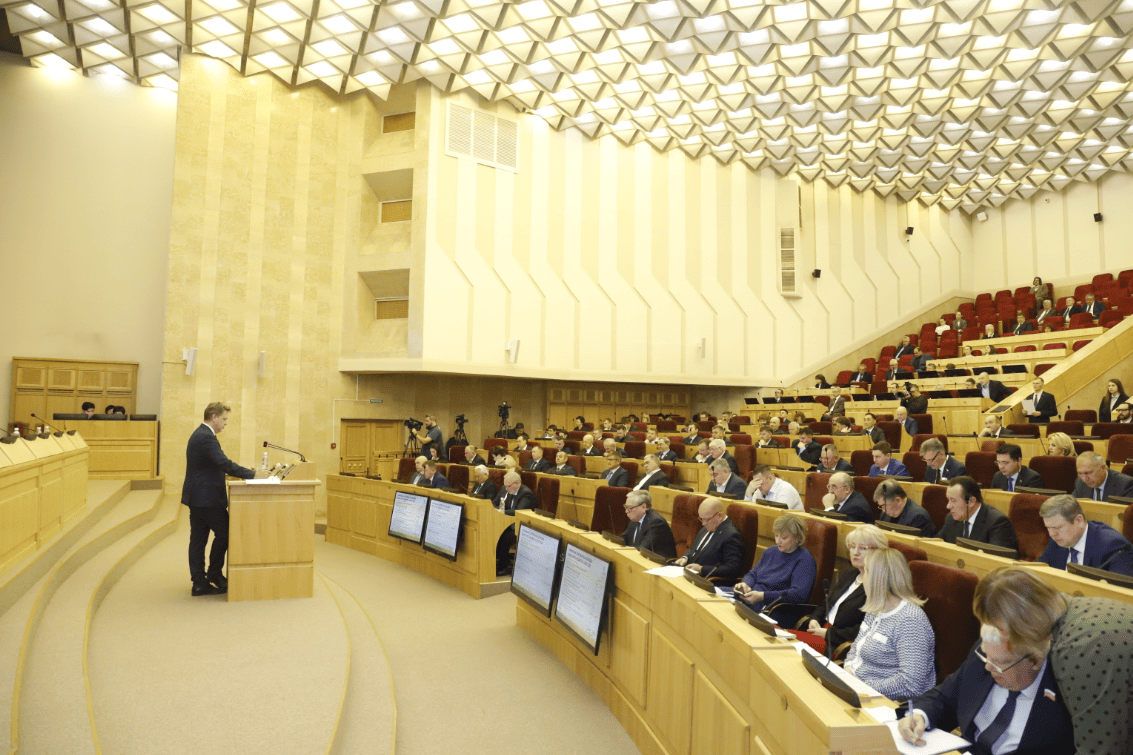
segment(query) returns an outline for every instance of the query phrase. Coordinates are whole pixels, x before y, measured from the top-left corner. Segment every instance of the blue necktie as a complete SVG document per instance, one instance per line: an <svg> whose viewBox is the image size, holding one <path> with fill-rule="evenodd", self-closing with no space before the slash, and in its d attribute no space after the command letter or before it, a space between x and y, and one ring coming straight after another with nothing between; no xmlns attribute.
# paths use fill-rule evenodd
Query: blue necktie
<svg viewBox="0 0 1133 755"><path fill-rule="evenodd" d="M995 743L1004 734L1013 718L1019 691L1009 691L1007 701L991 723L980 735L971 751L990 754Z"/></svg>

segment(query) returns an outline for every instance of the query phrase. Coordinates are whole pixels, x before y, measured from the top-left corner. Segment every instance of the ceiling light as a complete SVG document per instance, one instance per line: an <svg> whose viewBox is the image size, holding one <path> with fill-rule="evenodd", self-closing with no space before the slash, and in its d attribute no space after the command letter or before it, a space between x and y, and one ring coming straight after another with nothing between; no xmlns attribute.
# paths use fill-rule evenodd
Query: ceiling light
<svg viewBox="0 0 1133 755"><path fill-rule="evenodd" d="M107 36L119 34L120 30L105 20L101 18L96 17L83 22L83 26L94 32L103 36Z"/></svg>
<svg viewBox="0 0 1133 755"><path fill-rule="evenodd" d="M444 18L443 23L448 29L454 33L460 34L475 31L481 28L470 14L464 13Z"/></svg>
<svg viewBox="0 0 1133 755"><path fill-rule="evenodd" d="M73 69L74 67L70 62L53 53L46 54L37 56L31 59L32 64L42 67L53 68L64 68Z"/></svg>
<svg viewBox="0 0 1133 755"><path fill-rule="evenodd" d="M177 66L177 61L169 55L163 52L158 52L145 57L144 59L156 66L163 69L171 69Z"/></svg>
<svg viewBox="0 0 1133 755"><path fill-rule="evenodd" d="M58 38L46 31L40 30L28 36L39 44L45 47L55 47L63 44Z"/></svg>
<svg viewBox="0 0 1133 755"><path fill-rule="evenodd" d="M463 49L454 41L450 38L444 38L433 42L430 46L434 53L438 55L452 55L462 53Z"/></svg>
<svg viewBox="0 0 1133 755"><path fill-rule="evenodd" d="M287 32L277 27L264 31L262 37L269 42L276 45L281 45L290 43L293 39Z"/></svg>
<svg viewBox="0 0 1133 755"><path fill-rule="evenodd" d="M177 41L170 35L162 30L155 30L148 35L151 41L160 46L169 45Z"/></svg>
<svg viewBox="0 0 1133 755"><path fill-rule="evenodd" d="M166 74L162 73L148 78L143 81L153 86L170 90L176 91L178 87L177 81Z"/></svg>
<svg viewBox="0 0 1133 755"><path fill-rule="evenodd" d="M244 7L245 4L239 0L204 0L207 4L209 6L218 11L225 12L239 8Z"/></svg>
<svg viewBox="0 0 1133 755"><path fill-rule="evenodd" d="M375 71L368 71L355 76L356 79L365 86L370 87L382 85L387 80Z"/></svg>
<svg viewBox="0 0 1133 755"><path fill-rule="evenodd" d="M268 51L251 57L256 62L268 69L273 69L291 66L290 62L285 59L277 53L273 51Z"/></svg>
<svg viewBox="0 0 1133 755"><path fill-rule="evenodd" d="M180 18L160 4L155 4L139 9L137 13L153 23L161 25L176 23Z"/></svg>
<svg viewBox="0 0 1133 755"><path fill-rule="evenodd" d="M322 20L321 24L328 30L335 34L345 34L358 31L358 27L349 17L344 14L338 14Z"/></svg>
<svg viewBox="0 0 1133 755"><path fill-rule="evenodd" d="M125 54L120 51L109 43L101 42L86 49L102 58L109 60L125 57Z"/></svg>
<svg viewBox="0 0 1133 755"><path fill-rule="evenodd" d="M277 23L286 23L300 19L303 17L285 2L279 2L261 7L256 7Z"/></svg>
<svg viewBox="0 0 1133 755"><path fill-rule="evenodd" d="M40 7L34 3L30 3L22 6L18 6L15 10L28 17L34 20L45 20L50 17L48 13Z"/></svg>
<svg viewBox="0 0 1133 755"><path fill-rule="evenodd" d="M337 69L329 63L325 61L320 61L305 67L308 71L317 77L321 78L325 78L333 76L339 73Z"/></svg>
<svg viewBox="0 0 1133 755"><path fill-rule="evenodd" d="M214 40L201 45L196 46L196 50L204 53L212 57L222 59L237 55L236 51L220 40Z"/></svg>
<svg viewBox="0 0 1133 755"><path fill-rule="evenodd" d="M328 39L311 45L319 54L325 57L334 57L344 55L350 52L333 39Z"/></svg>
<svg viewBox="0 0 1133 755"><path fill-rule="evenodd" d="M384 43L391 46L411 43L414 41L399 27L394 26L377 32L376 36Z"/></svg>

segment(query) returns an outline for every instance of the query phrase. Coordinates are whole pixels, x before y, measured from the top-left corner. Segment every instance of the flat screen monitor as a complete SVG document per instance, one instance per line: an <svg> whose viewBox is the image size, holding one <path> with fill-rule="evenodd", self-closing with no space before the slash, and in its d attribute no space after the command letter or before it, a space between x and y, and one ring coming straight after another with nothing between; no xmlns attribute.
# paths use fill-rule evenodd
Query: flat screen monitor
<svg viewBox="0 0 1133 755"><path fill-rule="evenodd" d="M875 523L877 527L883 530L891 531L903 534L915 536L920 536L920 531L918 528L899 524L892 522L884 522L878 519Z"/></svg>
<svg viewBox="0 0 1133 755"><path fill-rule="evenodd" d="M567 544L564 557L562 574L555 606L555 617L581 642L597 656L600 636L607 617L611 580L613 572L611 562L584 551L572 544Z"/></svg>
<svg viewBox="0 0 1133 755"><path fill-rule="evenodd" d="M802 656L805 667L809 674L820 682L822 686L853 707L860 708L861 704L859 696L846 682L839 678L828 665L829 661L824 662L808 653L803 653Z"/></svg>
<svg viewBox="0 0 1133 755"><path fill-rule="evenodd" d="M958 537L955 542L956 545L971 550L979 552L984 552L992 555L1014 560L1018 558L1018 554L1016 550L1009 548L990 544L966 538Z"/></svg>
<svg viewBox="0 0 1133 755"><path fill-rule="evenodd" d="M550 617L559 561L560 538L546 534L525 524L521 524L517 541L516 555L510 590L545 615Z"/></svg>
<svg viewBox="0 0 1133 755"><path fill-rule="evenodd" d="M388 535L419 544L421 544L429 497L400 491L395 494Z"/></svg>
<svg viewBox="0 0 1133 755"><path fill-rule="evenodd" d="M455 561L460 542L462 521L464 508L462 504L434 499L430 499L428 507L423 542L424 549Z"/></svg>
<svg viewBox="0 0 1133 755"><path fill-rule="evenodd" d="M1133 588L1133 578L1122 574L1110 572L1097 568L1074 563L1069 563L1066 568L1069 573L1088 578L1113 584L1119 586L1129 588Z"/></svg>

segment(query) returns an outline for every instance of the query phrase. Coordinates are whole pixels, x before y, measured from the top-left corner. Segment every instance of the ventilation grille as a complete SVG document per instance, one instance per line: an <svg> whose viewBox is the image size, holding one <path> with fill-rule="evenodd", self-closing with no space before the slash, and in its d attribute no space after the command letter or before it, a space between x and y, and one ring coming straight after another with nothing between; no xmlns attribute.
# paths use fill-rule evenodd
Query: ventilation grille
<svg viewBox="0 0 1133 755"><path fill-rule="evenodd" d="M375 319L380 320L407 319L409 303L407 298L398 298L394 299L375 299Z"/></svg>
<svg viewBox="0 0 1133 755"><path fill-rule="evenodd" d="M383 133L389 133L412 130L415 128L415 112L402 113L387 115L383 117Z"/></svg>
<svg viewBox="0 0 1133 755"><path fill-rule="evenodd" d="M448 107L446 142L446 155L461 158L470 158L489 166L518 173L519 145L518 122L449 102Z"/></svg>
<svg viewBox="0 0 1133 755"><path fill-rule="evenodd" d="M381 203L381 222L386 223L399 222L411 220L412 216L412 200L395 200Z"/></svg>
<svg viewBox="0 0 1133 755"><path fill-rule="evenodd" d="M782 295L796 297L800 296L797 290L796 263L796 228L781 228L779 234L779 291Z"/></svg>

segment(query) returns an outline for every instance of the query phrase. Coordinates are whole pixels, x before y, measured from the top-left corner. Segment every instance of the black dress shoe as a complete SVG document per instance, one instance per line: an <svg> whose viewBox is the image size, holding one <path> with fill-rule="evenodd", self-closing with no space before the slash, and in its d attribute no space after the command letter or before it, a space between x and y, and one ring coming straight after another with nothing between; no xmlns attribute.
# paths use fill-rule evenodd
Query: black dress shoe
<svg viewBox="0 0 1133 755"><path fill-rule="evenodd" d="M192 596L196 597L199 596L221 594L221 590L206 582L204 583L194 583L192 590Z"/></svg>
<svg viewBox="0 0 1133 755"><path fill-rule="evenodd" d="M222 575L214 578L209 576L208 581L215 586L223 591L227 591L228 582L227 578Z"/></svg>

